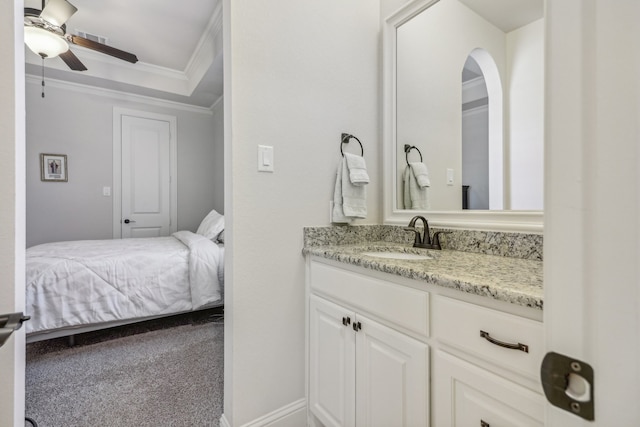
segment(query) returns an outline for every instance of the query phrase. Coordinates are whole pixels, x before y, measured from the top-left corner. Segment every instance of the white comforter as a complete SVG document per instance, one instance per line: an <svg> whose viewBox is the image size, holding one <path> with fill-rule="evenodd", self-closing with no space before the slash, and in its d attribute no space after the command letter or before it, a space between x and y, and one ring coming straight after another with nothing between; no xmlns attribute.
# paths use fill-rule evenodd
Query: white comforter
<svg viewBox="0 0 640 427"><path fill-rule="evenodd" d="M223 275L223 259L224 249L203 236L187 231L180 231L168 237L59 242L43 244L29 248L26 254L26 314L31 315L31 320L25 323L27 333L32 333L125 319L131 319L194 310L220 300Z"/></svg>

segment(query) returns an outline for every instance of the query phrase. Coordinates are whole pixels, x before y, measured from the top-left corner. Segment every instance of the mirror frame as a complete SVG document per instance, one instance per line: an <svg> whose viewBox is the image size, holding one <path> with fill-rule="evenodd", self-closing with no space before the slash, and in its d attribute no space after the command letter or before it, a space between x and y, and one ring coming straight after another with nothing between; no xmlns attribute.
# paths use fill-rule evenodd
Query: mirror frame
<svg viewBox="0 0 640 427"><path fill-rule="evenodd" d="M385 20L383 28L383 94L382 98L383 132L383 223L393 225L406 225L414 215L424 215L432 226L443 228L532 233L543 234L544 211L500 211L478 210L442 211L423 211L398 209L396 187L396 98L396 67L397 43L396 29L418 14L441 0L412 0L396 11Z"/></svg>

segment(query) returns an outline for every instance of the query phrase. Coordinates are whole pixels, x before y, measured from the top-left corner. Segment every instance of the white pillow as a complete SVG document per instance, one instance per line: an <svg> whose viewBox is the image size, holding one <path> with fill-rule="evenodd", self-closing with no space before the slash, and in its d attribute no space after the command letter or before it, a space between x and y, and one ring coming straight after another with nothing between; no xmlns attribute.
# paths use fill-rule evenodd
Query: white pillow
<svg viewBox="0 0 640 427"><path fill-rule="evenodd" d="M197 230L196 233L204 236L209 239L216 239L220 233L224 230L224 216L220 214L216 211L212 210L202 221Z"/></svg>

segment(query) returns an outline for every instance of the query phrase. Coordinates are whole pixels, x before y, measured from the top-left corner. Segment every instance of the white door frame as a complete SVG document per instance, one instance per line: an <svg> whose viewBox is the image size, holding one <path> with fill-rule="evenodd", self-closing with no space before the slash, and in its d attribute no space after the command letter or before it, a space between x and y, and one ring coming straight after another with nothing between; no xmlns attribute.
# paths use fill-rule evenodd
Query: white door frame
<svg viewBox="0 0 640 427"><path fill-rule="evenodd" d="M122 116L130 116L155 120L168 121L170 126L170 143L171 171L170 198L171 232L177 231L177 120L175 116L153 113L145 111L114 107L113 112L113 189L112 193L113 201L113 239L122 238L121 219L122 202L121 198L122 192L122 183L121 179L122 175Z"/></svg>
<svg viewBox="0 0 640 427"><path fill-rule="evenodd" d="M545 426L551 427L636 426L640 419L640 321L640 268L640 171L640 52L638 48L640 3L636 0L547 0L546 40L545 183L544 270L545 297L544 320L547 349L586 362L594 368L595 421L590 422L548 404L546 408Z"/></svg>
<svg viewBox="0 0 640 427"><path fill-rule="evenodd" d="M26 245L25 230L26 219L25 146L26 142L25 117L25 91L23 19L24 5L22 0L0 3L0 50L3 54L3 59L0 63L0 172L0 239L0 314L20 312L25 310L25 249ZM25 327L11 335L6 343L0 349L0 385L2 392L0 403L0 426L24 426L25 406Z"/></svg>

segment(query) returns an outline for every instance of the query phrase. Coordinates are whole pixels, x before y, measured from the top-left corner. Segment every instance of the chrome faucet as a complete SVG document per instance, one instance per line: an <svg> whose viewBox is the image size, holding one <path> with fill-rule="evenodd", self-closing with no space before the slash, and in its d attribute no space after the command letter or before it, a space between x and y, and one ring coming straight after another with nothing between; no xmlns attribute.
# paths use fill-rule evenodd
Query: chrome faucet
<svg viewBox="0 0 640 427"><path fill-rule="evenodd" d="M428 222L423 216L415 216L410 221L407 227L404 228L405 231L410 231L415 233L415 238L413 247L440 250L442 249L440 241L440 234L448 234L451 232L443 231L434 232L433 241L431 240ZM421 235L419 230L415 226L417 220L422 220L424 227L423 234Z"/></svg>

